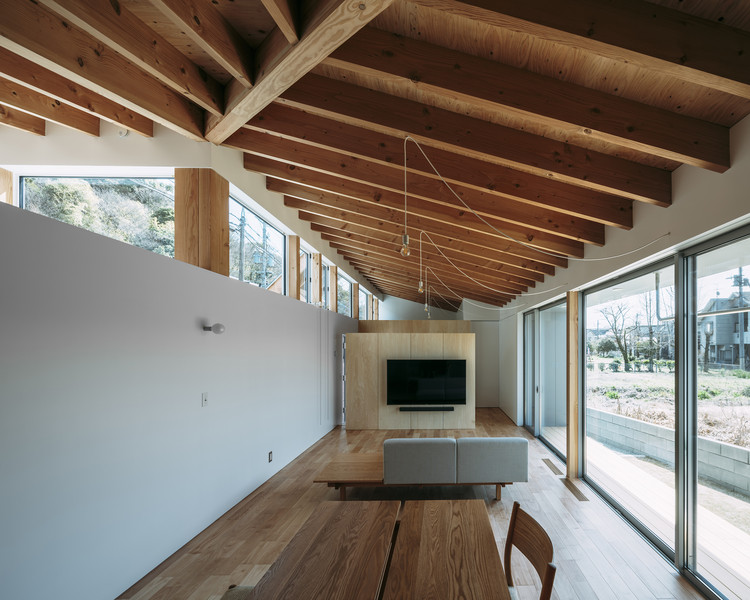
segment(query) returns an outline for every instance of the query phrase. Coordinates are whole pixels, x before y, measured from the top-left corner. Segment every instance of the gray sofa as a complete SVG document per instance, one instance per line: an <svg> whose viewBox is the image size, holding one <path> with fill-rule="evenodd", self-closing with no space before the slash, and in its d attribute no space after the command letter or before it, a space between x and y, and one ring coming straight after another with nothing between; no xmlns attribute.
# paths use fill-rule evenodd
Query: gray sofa
<svg viewBox="0 0 750 600"><path fill-rule="evenodd" d="M499 500L502 485L528 481L528 441L524 438L496 438L397 438L385 440L383 450L383 485L496 485L496 495Z"/></svg>

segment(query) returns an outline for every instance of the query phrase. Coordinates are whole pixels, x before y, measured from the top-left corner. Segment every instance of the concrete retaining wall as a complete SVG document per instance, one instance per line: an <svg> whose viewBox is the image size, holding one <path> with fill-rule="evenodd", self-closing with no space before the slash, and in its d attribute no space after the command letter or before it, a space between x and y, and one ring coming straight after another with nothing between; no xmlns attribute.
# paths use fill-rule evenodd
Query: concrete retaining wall
<svg viewBox="0 0 750 600"><path fill-rule="evenodd" d="M634 454L652 458L673 467L675 462L674 431L665 427L643 422L635 419L593 409L587 409L586 434L592 438L612 448ZM740 493L750 496L750 450L744 448L699 437L698 442L698 470L700 479L707 479Z"/></svg>

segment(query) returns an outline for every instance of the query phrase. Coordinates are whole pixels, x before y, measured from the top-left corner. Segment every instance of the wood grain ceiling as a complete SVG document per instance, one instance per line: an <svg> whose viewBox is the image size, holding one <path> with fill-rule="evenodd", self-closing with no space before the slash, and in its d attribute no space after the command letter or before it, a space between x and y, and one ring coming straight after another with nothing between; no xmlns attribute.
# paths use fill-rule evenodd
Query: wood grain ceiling
<svg viewBox="0 0 750 600"><path fill-rule="evenodd" d="M501 306L583 255L587 245L604 246L607 228L631 229L633 204L641 201L668 209L672 201L671 171L684 164L721 173L729 167L729 128L750 113L750 0L326 0L0 0L0 124L43 136L48 120L96 136L102 119L149 137L155 122L189 137L243 150L246 168L266 175L267 185L380 292L423 303L417 284L426 271L433 304L455 310L464 297ZM404 137L418 141L444 182L412 142L407 147L409 258L399 255L404 224Z"/></svg>

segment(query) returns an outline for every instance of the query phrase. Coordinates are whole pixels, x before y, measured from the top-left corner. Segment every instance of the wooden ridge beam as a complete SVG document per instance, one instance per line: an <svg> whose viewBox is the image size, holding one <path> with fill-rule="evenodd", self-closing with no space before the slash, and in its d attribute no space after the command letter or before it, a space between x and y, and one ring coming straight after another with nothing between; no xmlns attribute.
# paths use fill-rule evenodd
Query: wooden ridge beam
<svg viewBox="0 0 750 600"><path fill-rule="evenodd" d="M189 38L243 85L248 87L252 85L252 51L240 35L209 0L149 0L155 6L186 34Z"/></svg>
<svg viewBox="0 0 750 600"><path fill-rule="evenodd" d="M451 209L457 218L452 220L436 210L431 212L413 202L409 211L412 228L419 230L422 218L416 215L420 214L429 215L428 220L434 222L441 229L450 229L456 235L474 235L486 240L492 239L494 244L486 244L492 247L501 240L508 239L493 230L475 218L470 219L459 209ZM503 219L501 232L513 238L516 243L520 240L532 247L564 256L578 256L583 254L583 246L581 242L545 232L531 230L527 227L521 226ZM246 169L262 173L278 179L283 179L308 185L302 178L311 179L311 173L293 165L286 165L273 160L255 156L245 153L244 165ZM377 212L378 208L388 211L389 222L403 224L403 215L396 218L395 208L379 207L361 200L354 200L364 204L363 208L369 212ZM331 190L330 187L315 186L324 191L330 191L342 199L346 196L352 197L352 193L337 194L343 188L346 193L349 182L338 180L339 188ZM386 213L380 213L385 217ZM499 218L495 222L499 224Z"/></svg>
<svg viewBox="0 0 750 600"><path fill-rule="evenodd" d="M203 140L203 114L199 107L154 79L114 51L105 47L94 37L42 6L27 1L0 0L0 46L100 94L111 101L122 104L191 139Z"/></svg>
<svg viewBox="0 0 750 600"><path fill-rule="evenodd" d="M208 119L205 138L216 144L220 144L304 75L391 4L393 0L369 0L365 2L353 2L349 0L321 0L313 5L310 14L304 15L300 41L293 46L276 51L264 51L269 57L256 68L258 74L252 89L241 89L230 86L225 116L219 118L212 116ZM183 0L166 0L171 3L179 4Z"/></svg>
<svg viewBox="0 0 750 600"><path fill-rule="evenodd" d="M750 100L750 33L649 2L630 0L578 0L561 3L554 0L535 0L520 2L512 0L414 0L417 4L497 27L506 28L588 51L615 60L632 64L692 83L696 83Z"/></svg>
<svg viewBox="0 0 750 600"><path fill-rule="evenodd" d="M296 8L289 0L260 0L290 45L299 42Z"/></svg>
<svg viewBox="0 0 750 600"><path fill-rule="evenodd" d="M547 126L578 131L609 143L666 159L721 172L729 169L729 128L721 126L520 69L385 32L366 27L354 38L341 46L325 60L324 64L346 70L418 87L423 92L446 95L485 109L505 111Z"/></svg>
<svg viewBox="0 0 750 600"><path fill-rule="evenodd" d="M10 80L0 77L0 103L38 117L73 129L94 137L99 137L100 123L99 118L69 106Z"/></svg>
<svg viewBox="0 0 750 600"><path fill-rule="evenodd" d="M223 87L162 37L119 3L108 0L38 0L43 4L113 49L144 71L213 114L223 114Z"/></svg>
<svg viewBox="0 0 750 600"><path fill-rule="evenodd" d="M412 145L407 145L407 170L419 177L440 182L440 175L459 193L473 191L489 196L494 196L607 225L628 229L632 227L632 199L587 189L490 163L432 147L423 148L435 170L431 168L418 149ZM324 154L332 151L342 156L349 156L397 171L396 176L403 180L404 151L404 139L368 130L304 112L277 104L272 104L247 124L247 128L260 134L273 134L287 141L286 155L305 145L321 151L315 154L320 164L327 155L331 161L338 156ZM240 130L225 142L226 145L242 145L248 150L268 147L263 143L266 138L248 137ZM276 141L269 144L271 151L283 143Z"/></svg>
<svg viewBox="0 0 750 600"><path fill-rule="evenodd" d="M0 103L0 124L16 129L37 135L42 136L46 135L46 120L34 116L5 106Z"/></svg>
<svg viewBox="0 0 750 600"><path fill-rule="evenodd" d="M667 171L536 135L491 123L449 111L316 75L309 74L285 91L277 102L332 119L402 138L408 134L426 145L548 178L661 206L668 206L671 202L671 175Z"/></svg>
<svg viewBox="0 0 750 600"><path fill-rule="evenodd" d="M53 97L61 102L146 137L153 137L153 122L140 114L106 98L26 59L0 47L0 75L11 81L15 82L44 95Z"/></svg>

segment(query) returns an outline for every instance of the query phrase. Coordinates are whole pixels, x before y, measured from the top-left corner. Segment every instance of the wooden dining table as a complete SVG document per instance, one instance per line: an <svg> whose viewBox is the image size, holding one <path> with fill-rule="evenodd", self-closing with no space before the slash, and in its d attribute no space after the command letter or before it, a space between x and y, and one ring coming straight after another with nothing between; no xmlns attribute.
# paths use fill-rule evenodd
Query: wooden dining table
<svg viewBox="0 0 750 600"><path fill-rule="evenodd" d="M510 598L501 561L485 505L483 500L431 500L419 501L324 502L312 514L256 586L250 598L260 599L331 600L373 599L396 600L462 598L468 600L504 600Z"/></svg>

